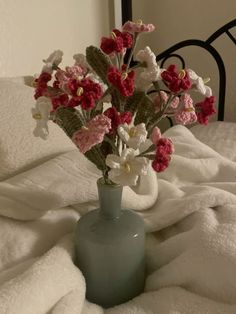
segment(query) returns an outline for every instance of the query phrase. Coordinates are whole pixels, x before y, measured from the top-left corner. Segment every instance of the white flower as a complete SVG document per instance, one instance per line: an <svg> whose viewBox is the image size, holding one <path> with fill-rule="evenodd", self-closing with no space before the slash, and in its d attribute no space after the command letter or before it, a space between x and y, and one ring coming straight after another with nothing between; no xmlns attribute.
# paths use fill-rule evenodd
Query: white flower
<svg viewBox="0 0 236 314"><path fill-rule="evenodd" d="M107 155L106 161L106 165L112 169L109 172L109 179L115 183L119 184L123 186L129 185L131 186L136 185L138 179L140 175L146 175L148 171L149 161L146 157L136 157L136 153L134 149L129 148L122 151L121 156L119 156L112 154Z"/></svg>
<svg viewBox="0 0 236 314"><path fill-rule="evenodd" d="M125 124L121 124L118 128L118 132L119 136L121 139L123 141L130 147L134 149L138 149L140 145L140 144L145 142L147 137L147 133L146 128L144 123L134 126L129 126L126 122Z"/></svg>
<svg viewBox="0 0 236 314"><path fill-rule="evenodd" d="M209 81L209 79L205 80L201 77L196 74L193 70L189 69L187 71L191 80L191 81L194 86L199 92L207 97L213 96L212 95L212 91L210 87L204 84Z"/></svg>
<svg viewBox="0 0 236 314"><path fill-rule="evenodd" d="M49 133L48 126L47 124L49 120L50 112L52 110L52 106L50 100L43 96L37 99L35 106L35 108L32 108L32 115L33 117L36 121L36 126L33 132L33 134L37 137L42 137L40 138L45 139L47 138Z"/></svg>
<svg viewBox="0 0 236 314"><path fill-rule="evenodd" d="M53 72L53 66L57 66L56 67L60 64L62 60L63 52L61 50L57 50L55 51L49 55L49 57L45 60L43 60L45 64L42 70L42 72L46 72L50 74Z"/></svg>
<svg viewBox="0 0 236 314"><path fill-rule="evenodd" d="M86 56L80 53L76 54L73 57L74 61L75 59L75 64L81 66L83 68L90 68L90 67L86 59Z"/></svg>
<svg viewBox="0 0 236 314"><path fill-rule="evenodd" d="M156 61L156 57L149 47L147 47L143 50L140 50L136 55L136 60L142 63L146 63L146 67L142 69L142 71L138 77L137 81L136 82L136 88L142 90L147 90L150 86L152 82L157 81L161 79L161 74L163 70L159 66Z"/></svg>

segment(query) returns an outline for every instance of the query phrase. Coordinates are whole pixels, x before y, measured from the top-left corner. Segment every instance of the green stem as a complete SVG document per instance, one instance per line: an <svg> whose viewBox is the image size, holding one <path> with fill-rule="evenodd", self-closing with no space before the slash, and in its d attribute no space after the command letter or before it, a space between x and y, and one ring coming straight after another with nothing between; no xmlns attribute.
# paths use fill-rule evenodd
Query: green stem
<svg viewBox="0 0 236 314"><path fill-rule="evenodd" d="M117 147L116 146L114 141L111 140L113 139L110 139L106 134L104 137L104 140L110 144L112 148L114 153L116 153L119 157L119 152Z"/></svg>
<svg viewBox="0 0 236 314"><path fill-rule="evenodd" d="M148 127L148 134L150 134L152 129L165 117L165 113L169 106L172 101L176 96L171 93L169 96L167 103L165 104L163 109L160 112L160 116L153 124Z"/></svg>
<svg viewBox="0 0 236 314"><path fill-rule="evenodd" d="M133 44L131 50L127 64L127 72L128 70L130 65L131 59L132 61L133 54L137 44L138 38L138 33L135 33L134 38Z"/></svg>

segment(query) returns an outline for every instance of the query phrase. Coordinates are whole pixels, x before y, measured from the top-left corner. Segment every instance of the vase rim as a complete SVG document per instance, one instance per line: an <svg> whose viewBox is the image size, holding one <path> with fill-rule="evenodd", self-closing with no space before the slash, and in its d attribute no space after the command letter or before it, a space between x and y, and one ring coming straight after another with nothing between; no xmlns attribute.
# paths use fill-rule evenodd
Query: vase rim
<svg viewBox="0 0 236 314"><path fill-rule="evenodd" d="M118 188L123 187L119 184L114 183L112 184L107 184L104 179L105 178L101 177L97 180L97 184L99 185L103 185L107 187L114 188Z"/></svg>

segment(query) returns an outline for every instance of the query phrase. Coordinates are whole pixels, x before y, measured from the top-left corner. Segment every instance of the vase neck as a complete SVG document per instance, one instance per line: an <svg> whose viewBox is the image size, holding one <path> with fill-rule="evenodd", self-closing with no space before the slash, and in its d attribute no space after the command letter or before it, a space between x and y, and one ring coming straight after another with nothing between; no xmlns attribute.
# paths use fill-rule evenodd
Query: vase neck
<svg viewBox="0 0 236 314"><path fill-rule="evenodd" d="M102 178L97 181L98 191L100 210L100 214L103 218L108 219L115 219L119 218L121 210L121 206L122 194L123 187L118 185L111 185L105 184L103 178Z"/></svg>

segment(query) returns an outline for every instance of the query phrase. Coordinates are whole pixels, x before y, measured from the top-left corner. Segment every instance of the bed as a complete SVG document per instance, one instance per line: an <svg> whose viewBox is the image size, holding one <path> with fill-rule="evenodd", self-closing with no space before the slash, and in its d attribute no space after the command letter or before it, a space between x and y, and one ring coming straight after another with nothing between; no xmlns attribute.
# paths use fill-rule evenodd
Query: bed
<svg viewBox="0 0 236 314"><path fill-rule="evenodd" d="M73 264L74 256L73 233L76 222L84 213L97 207L96 179L100 176L90 162L81 155L61 130L52 124L50 128L50 138L46 143L32 137L33 122L27 114L33 105L33 93L32 88L24 84L25 78L0 79L0 134L3 134L0 143L0 314L178 314L236 314L236 163L235 124L222 121L224 117L224 106L220 108L218 117L219 121L210 123L205 129L196 126L191 129L176 125L168 129L165 134L174 141L175 151L170 168L157 176L152 172L141 179L137 189L125 188L123 204L124 208L134 208L144 218L147 234L146 252L147 260L147 278L144 293L129 302L106 310L85 300L86 287L82 272ZM219 99L221 105L224 104L225 73L219 64L221 78ZM123 17L129 20L132 8L124 6L131 2L125 0L123 4ZM159 61L180 46L176 45L157 57ZM223 32L223 28L216 32L208 43ZM235 20L227 24L227 30L236 25Z"/></svg>

